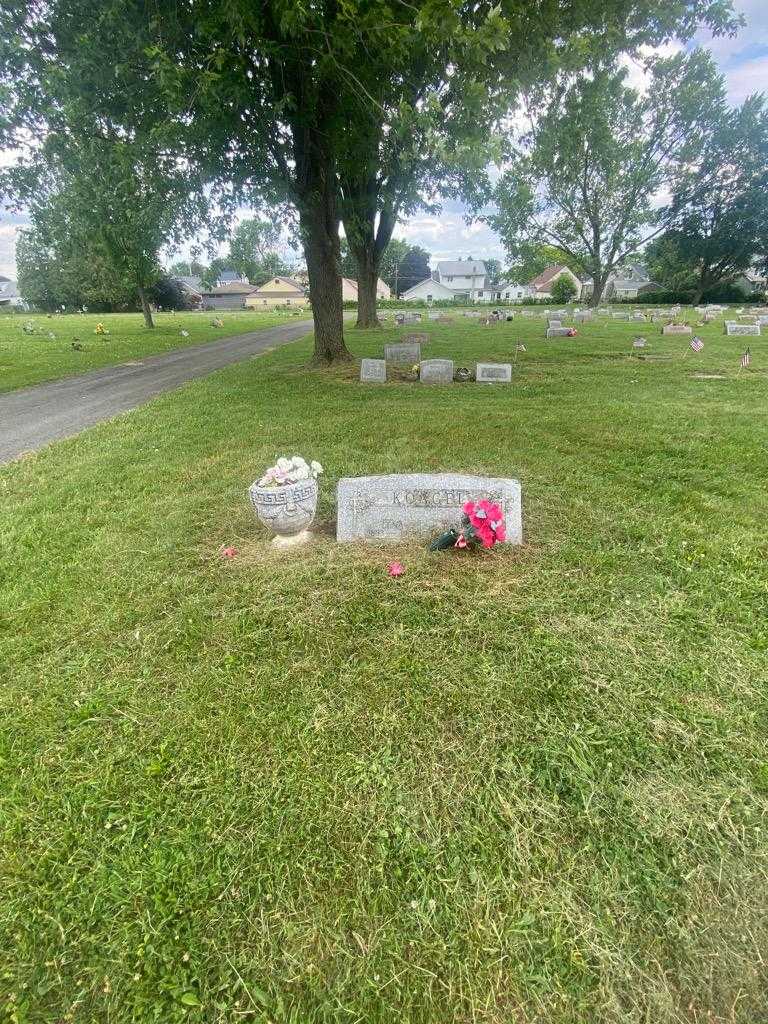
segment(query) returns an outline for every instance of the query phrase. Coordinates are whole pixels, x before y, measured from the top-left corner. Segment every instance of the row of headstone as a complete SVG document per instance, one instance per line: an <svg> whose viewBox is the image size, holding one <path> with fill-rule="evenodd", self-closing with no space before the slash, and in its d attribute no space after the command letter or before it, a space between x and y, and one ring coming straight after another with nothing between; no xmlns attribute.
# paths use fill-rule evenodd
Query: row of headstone
<svg viewBox="0 0 768 1024"><path fill-rule="evenodd" d="M437 358L422 360L419 353L419 358L412 362L410 359L403 361L400 353L396 354L397 358L391 361L397 365L418 365L420 382L426 384L441 384L452 383L455 376L460 380L469 380L472 376L467 368L455 369L454 360ZM512 365L508 363L477 363L475 377L476 383L510 383L512 378ZM364 383L385 383L387 379L387 358L381 359L366 358L361 361L360 374L360 381ZM398 346L387 346L388 350Z"/></svg>

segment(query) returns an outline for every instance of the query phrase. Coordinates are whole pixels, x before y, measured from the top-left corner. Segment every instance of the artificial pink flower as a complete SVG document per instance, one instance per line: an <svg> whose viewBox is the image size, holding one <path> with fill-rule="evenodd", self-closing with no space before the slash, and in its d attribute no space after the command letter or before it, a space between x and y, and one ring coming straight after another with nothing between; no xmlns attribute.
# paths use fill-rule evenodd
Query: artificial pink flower
<svg viewBox="0 0 768 1024"><path fill-rule="evenodd" d="M230 546L222 549L221 553L222 557L229 559L236 557L239 553L238 549L232 546Z"/></svg>
<svg viewBox="0 0 768 1024"><path fill-rule="evenodd" d="M397 577L402 576L405 570L404 567L401 563L397 562L392 562L388 564L387 570L389 577Z"/></svg>
<svg viewBox="0 0 768 1024"><path fill-rule="evenodd" d="M467 542L466 538L463 533L460 533L456 541L454 547L462 549L467 547Z"/></svg>
<svg viewBox="0 0 768 1024"><path fill-rule="evenodd" d="M481 541L483 547L489 548L492 547L495 542L495 536L489 524L485 523L481 523L480 527L476 527L476 532Z"/></svg>
<svg viewBox="0 0 768 1024"><path fill-rule="evenodd" d="M469 501L463 504L463 511L466 515L471 517L475 511L475 502Z"/></svg>
<svg viewBox="0 0 768 1024"><path fill-rule="evenodd" d="M502 523L495 531L495 535L496 541L501 543L505 542L506 538L506 532L505 527Z"/></svg>

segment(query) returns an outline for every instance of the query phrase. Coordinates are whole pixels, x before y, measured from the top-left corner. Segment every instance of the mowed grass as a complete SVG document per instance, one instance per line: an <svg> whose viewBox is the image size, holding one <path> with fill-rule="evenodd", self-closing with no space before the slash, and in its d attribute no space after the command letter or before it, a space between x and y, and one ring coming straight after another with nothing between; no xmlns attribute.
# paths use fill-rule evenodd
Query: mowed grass
<svg viewBox="0 0 768 1024"><path fill-rule="evenodd" d="M522 340L513 386L359 385L354 368L308 372L309 340L228 369L0 471L0 522L4 577L0 630L2 798L0 937L0 1008L12 1022L401 1022L489 1024L757 1024L768 1019L766 654L768 646L765 546L768 343L752 338L753 370L736 374L744 339L724 338L720 323L701 329L705 351L683 357L688 341L644 328L654 360L629 358L634 324L588 325L576 339L544 340L540 322L483 326L429 324L424 355L509 360ZM337 546L332 538L335 480L342 475L443 469L517 476L523 485L525 545L485 554L428 553L423 545ZM280 453L323 461L318 541L308 550L277 555L247 506L246 487ZM356 355L374 355L400 331L347 332ZM391 558L405 563L402 579L386 576ZM238 558L223 560L221 545L236 545Z"/></svg>
<svg viewBox="0 0 768 1024"><path fill-rule="evenodd" d="M187 346L290 322L294 319L282 312L225 311L155 314L155 328L145 328L141 314L19 314L0 316L0 392L6 391L160 353ZM93 330L100 321L109 333L97 336ZM23 328L29 321L34 325L35 333L25 334ZM223 320L222 328L211 325L214 318ZM73 349L73 343L81 346L81 350ZM306 319L311 315L305 312L301 315Z"/></svg>

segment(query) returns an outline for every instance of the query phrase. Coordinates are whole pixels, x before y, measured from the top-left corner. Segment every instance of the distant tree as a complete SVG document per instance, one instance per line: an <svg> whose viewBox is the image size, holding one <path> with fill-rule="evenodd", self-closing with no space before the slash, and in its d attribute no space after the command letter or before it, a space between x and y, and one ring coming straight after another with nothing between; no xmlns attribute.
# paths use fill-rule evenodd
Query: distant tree
<svg viewBox="0 0 768 1024"><path fill-rule="evenodd" d="M557 76L552 84L530 91L528 108L537 112L533 124L496 188L498 214L490 219L512 253L522 240L555 245L564 252L594 281L591 303L598 305L609 274L649 237L661 230L659 213L651 206L654 195L672 180L678 162L689 158L696 144L724 105L724 83L708 53L698 51L650 61L650 83L646 94L640 95L625 84L626 70L613 65L595 67L592 76L570 73Z"/></svg>
<svg viewBox="0 0 768 1024"><path fill-rule="evenodd" d="M179 277L201 277L206 270L206 266L197 260L193 259L189 261L177 261L170 265L168 269L170 274Z"/></svg>
<svg viewBox="0 0 768 1024"><path fill-rule="evenodd" d="M717 285L728 282L757 265L768 266L768 112L764 95L749 97L740 108L722 110L720 117L710 123L700 137L697 151L681 165L674 186L667 220L671 227L661 250L653 253L657 258L657 269L670 276L692 277L693 292L692 301L698 302L704 294Z"/></svg>
<svg viewBox="0 0 768 1024"><path fill-rule="evenodd" d="M577 294L577 289L572 279L564 274L563 274L555 280L551 288L551 294L554 301L559 304L569 303Z"/></svg>
<svg viewBox="0 0 768 1024"><path fill-rule="evenodd" d="M171 276L163 274L156 281L149 290L148 295L149 299L158 309L180 311L191 310L197 307L191 295L181 284L178 280Z"/></svg>
<svg viewBox="0 0 768 1024"><path fill-rule="evenodd" d="M242 221L236 228L230 241L228 262L229 266L248 279L252 285L261 285L274 276L285 276L290 269L276 251L281 235L280 225L265 219L254 217Z"/></svg>
<svg viewBox="0 0 768 1024"><path fill-rule="evenodd" d="M497 259L491 258L489 259L485 259L484 262L486 268L486 272L489 283L496 283L500 280L502 268L501 262Z"/></svg>
<svg viewBox="0 0 768 1024"><path fill-rule="evenodd" d="M396 265L396 287L398 295L431 276L431 271L429 266L430 254L422 248L417 246L409 246L407 251Z"/></svg>
<svg viewBox="0 0 768 1024"><path fill-rule="evenodd" d="M582 272L580 264L561 249L552 245L530 242L523 240L516 242L512 241L508 246L508 251L511 262L509 268L504 276L510 280L525 284L541 274L547 267L555 265L564 265L577 275Z"/></svg>
<svg viewBox="0 0 768 1024"><path fill-rule="evenodd" d="M688 292L692 295L696 287L697 277L695 262L684 250L684 244L675 230L668 230L651 241L644 251L643 255L650 278L665 290L677 292Z"/></svg>

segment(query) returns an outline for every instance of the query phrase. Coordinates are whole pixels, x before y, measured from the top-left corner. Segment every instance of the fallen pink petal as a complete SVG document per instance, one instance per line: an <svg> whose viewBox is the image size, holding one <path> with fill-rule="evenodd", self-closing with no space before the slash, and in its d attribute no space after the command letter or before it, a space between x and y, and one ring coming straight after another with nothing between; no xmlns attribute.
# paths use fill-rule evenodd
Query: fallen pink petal
<svg viewBox="0 0 768 1024"><path fill-rule="evenodd" d="M389 577L398 577L402 575L405 571L404 567L401 563L397 562L392 562L388 564L387 570Z"/></svg>

